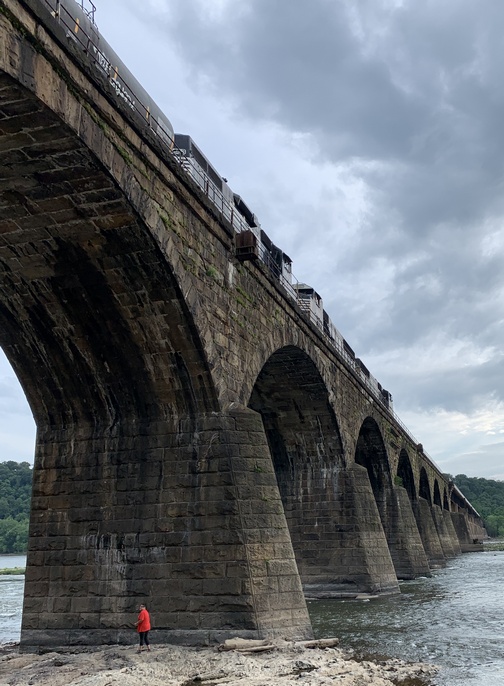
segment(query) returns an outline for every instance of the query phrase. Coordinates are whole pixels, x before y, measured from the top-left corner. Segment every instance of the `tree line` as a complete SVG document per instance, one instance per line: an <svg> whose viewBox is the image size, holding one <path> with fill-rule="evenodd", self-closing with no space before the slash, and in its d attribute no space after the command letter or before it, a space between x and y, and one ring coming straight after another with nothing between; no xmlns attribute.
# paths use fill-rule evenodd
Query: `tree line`
<svg viewBox="0 0 504 686"><path fill-rule="evenodd" d="M27 549L30 506L32 486L32 467L26 462L19 463L12 461L0 462L0 554L19 553L25 553Z"/></svg>

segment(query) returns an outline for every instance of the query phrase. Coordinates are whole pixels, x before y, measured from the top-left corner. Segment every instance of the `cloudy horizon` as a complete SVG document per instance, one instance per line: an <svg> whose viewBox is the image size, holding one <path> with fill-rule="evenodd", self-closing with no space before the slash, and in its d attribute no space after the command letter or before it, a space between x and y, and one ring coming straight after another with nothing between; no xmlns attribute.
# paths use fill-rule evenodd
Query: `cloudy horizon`
<svg viewBox="0 0 504 686"><path fill-rule="evenodd" d="M294 275L320 292L329 316L373 374L392 393L397 414L444 472L504 479L504 360L500 342L504 331L504 213L503 94L499 79L504 47L499 29L504 18L504 4L489 0L478 6L468 0L427 0L421 4L406 0L340 0L243 0L237 5L229 0L144 0L140 8L134 0L123 0L120 13L114 0L95 0L99 30L181 133L189 133L213 164L257 214L265 231L293 260ZM29 412L6 364L0 377L0 443L3 460L25 453Z"/></svg>

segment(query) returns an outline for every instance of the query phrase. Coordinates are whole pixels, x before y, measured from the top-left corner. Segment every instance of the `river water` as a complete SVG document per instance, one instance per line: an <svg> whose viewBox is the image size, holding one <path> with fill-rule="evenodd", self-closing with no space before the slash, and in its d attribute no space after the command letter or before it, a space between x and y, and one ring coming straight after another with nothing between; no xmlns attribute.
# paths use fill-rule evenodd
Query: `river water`
<svg viewBox="0 0 504 686"><path fill-rule="evenodd" d="M351 647L360 653L401 658L408 661L422 661L437 664L442 668L435 683L441 686L504 686L504 552L485 551L463 555L451 560L446 568L435 572L432 577L401 583L401 595L378 598L367 601L309 601L309 608L315 633L319 637L340 636L342 647Z"/></svg>
<svg viewBox="0 0 504 686"><path fill-rule="evenodd" d="M432 577L401 583L401 594L364 601L309 601L309 610L317 637L340 637L342 647L350 647L365 655L396 657L409 661L423 661L437 664L442 668L435 682L438 686L504 686L504 552L486 552L461 555L450 562L446 568L435 572ZM0 642L19 641L24 580L23 576L0 576ZM25 566L25 556L0 556L0 568Z"/></svg>
<svg viewBox="0 0 504 686"><path fill-rule="evenodd" d="M19 641L21 626L22 607L24 586L24 575L0 575L0 643L15 641ZM26 556L14 555L0 555L0 569L7 568L26 567Z"/></svg>

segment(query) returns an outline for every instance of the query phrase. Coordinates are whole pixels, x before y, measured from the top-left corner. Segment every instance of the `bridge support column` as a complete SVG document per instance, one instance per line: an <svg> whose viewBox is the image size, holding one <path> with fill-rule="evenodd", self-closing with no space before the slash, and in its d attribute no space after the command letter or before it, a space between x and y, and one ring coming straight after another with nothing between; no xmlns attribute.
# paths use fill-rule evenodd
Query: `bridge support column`
<svg viewBox="0 0 504 686"><path fill-rule="evenodd" d="M395 486L393 491L396 503L396 511L391 534L392 542L390 546L392 559L398 579L412 579L422 576L430 576L430 568L415 519L408 494L405 488L401 486Z"/></svg>
<svg viewBox="0 0 504 686"><path fill-rule="evenodd" d="M79 426L60 431L39 429L34 476L34 488L21 641L23 649L74 644L134 643L133 626L139 601L145 603L151 611L155 633L159 641L198 644L219 641L230 636L263 637L274 635L309 638L312 631L261 418L247 409L225 414L209 414L172 421L129 422L106 429Z"/></svg>
<svg viewBox="0 0 504 686"><path fill-rule="evenodd" d="M480 540L482 540L473 535L467 516L462 512L451 512L451 516L455 530L459 540L462 553L480 551L482 547Z"/></svg>
<svg viewBox="0 0 504 686"><path fill-rule="evenodd" d="M432 514L443 552L445 558L450 558L455 557L456 553L453 546L451 536L446 524L442 508L438 505L434 504L432 507Z"/></svg>
<svg viewBox="0 0 504 686"><path fill-rule="evenodd" d="M427 557L431 568L437 568L445 566L446 561L434 521L431 507L428 501L423 498L419 497L417 503L416 512L415 512L418 528Z"/></svg>
<svg viewBox="0 0 504 686"><path fill-rule="evenodd" d="M461 554L461 547L460 542L455 529L452 517L452 513L445 509L443 509L442 512L446 528L449 534L452 547L455 555Z"/></svg>
<svg viewBox="0 0 504 686"><path fill-rule="evenodd" d="M468 521L469 532L472 540L477 542L476 545L479 545L480 550L482 545L483 540L487 537L487 533L483 525L481 520L475 518L469 514L467 515Z"/></svg>
<svg viewBox="0 0 504 686"><path fill-rule="evenodd" d="M346 577L357 590L372 593L393 593L400 592L396 575L374 495L369 480L367 469L354 463L342 473L343 509L343 517L340 528L344 533L341 552L341 565L345 568Z"/></svg>

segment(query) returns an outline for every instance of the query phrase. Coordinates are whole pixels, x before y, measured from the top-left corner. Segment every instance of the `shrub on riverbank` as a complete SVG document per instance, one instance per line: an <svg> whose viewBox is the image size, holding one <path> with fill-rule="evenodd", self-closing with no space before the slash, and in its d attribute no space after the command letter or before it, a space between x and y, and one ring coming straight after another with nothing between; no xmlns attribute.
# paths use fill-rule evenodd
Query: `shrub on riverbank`
<svg viewBox="0 0 504 686"><path fill-rule="evenodd" d="M0 554L21 553L26 552L28 539L28 530L32 483L32 468L27 462L19 463L12 461L0 462Z"/></svg>
<svg viewBox="0 0 504 686"><path fill-rule="evenodd" d="M13 568L4 568L0 569L0 575L24 575L25 573L25 567L15 567Z"/></svg>

